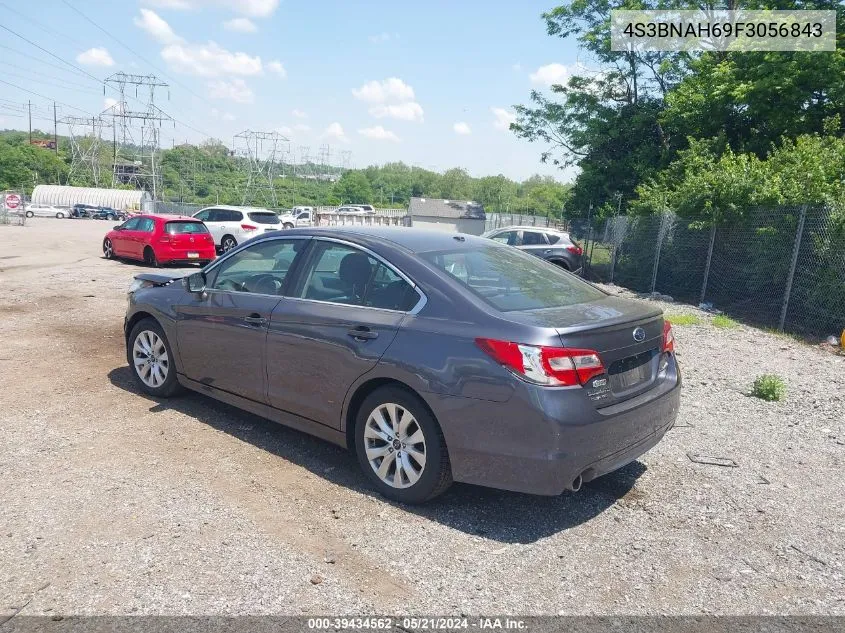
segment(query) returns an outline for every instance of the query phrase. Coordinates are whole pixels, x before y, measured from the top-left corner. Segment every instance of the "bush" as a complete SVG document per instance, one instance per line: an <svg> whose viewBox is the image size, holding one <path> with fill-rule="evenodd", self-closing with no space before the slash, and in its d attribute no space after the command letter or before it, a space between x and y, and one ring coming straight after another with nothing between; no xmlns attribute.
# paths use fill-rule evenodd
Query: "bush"
<svg viewBox="0 0 845 633"><path fill-rule="evenodd" d="M698 316L694 315L671 314L663 317L673 325L678 325L682 326L691 325L697 325L701 323L701 320Z"/></svg>
<svg viewBox="0 0 845 633"><path fill-rule="evenodd" d="M783 379L776 375L764 374L755 379L752 390L752 395L761 399L768 401L780 401L786 396L786 385Z"/></svg>
<svg viewBox="0 0 845 633"><path fill-rule="evenodd" d="M713 325L718 328L725 329L733 329L739 327L739 323L729 317L722 315L718 315L713 318Z"/></svg>

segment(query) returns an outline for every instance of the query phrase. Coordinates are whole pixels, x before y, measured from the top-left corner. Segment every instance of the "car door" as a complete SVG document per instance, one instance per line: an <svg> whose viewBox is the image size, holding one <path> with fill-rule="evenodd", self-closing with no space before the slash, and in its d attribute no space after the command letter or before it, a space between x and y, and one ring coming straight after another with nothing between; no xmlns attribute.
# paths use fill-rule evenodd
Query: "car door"
<svg viewBox="0 0 845 633"><path fill-rule="evenodd" d="M519 232L515 230L505 230L490 236L490 238L501 243L513 246L519 246Z"/></svg>
<svg viewBox="0 0 845 633"><path fill-rule="evenodd" d="M115 255L126 257L130 256L132 239L137 230L141 218L131 218L122 224L119 231L116 232L112 238L112 243Z"/></svg>
<svg viewBox="0 0 845 633"><path fill-rule="evenodd" d="M281 300L272 313L267 340L267 363L269 405L335 428L340 428L342 406L347 392L356 379L374 367L393 340L406 313L420 301L420 296L410 283L380 259L356 246L339 241L314 238L291 296Z"/></svg>
<svg viewBox="0 0 845 633"><path fill-rule="evenodd" d="M149 217L141 217L139 221L136 232L135 230L129 242L130 246L130 252L129 256L138 259L143 259L143 254L146 246L151 244L152 237L155 230L156 220Z"/></svg>
<svg viewBox="0 0 845 633"><path fill-rule="evenodd" d="M296 227L307 226L311 226L311 211L304 211L297 215L295 222Z"/></svg>
<svg viewBox="0 0 845 633"><path fill-rule="evenodd" d="M544 233L540 231L522 230L520 244L521 249L534 255L542 258L549 254L551 250L547 241Z"/></svg>
<svg viewBox="0 0 845 633"><path fill-rule="evenodd" d="M177 307L177 341L184 374L190 379L257 402L266 403L266 384L265 371L267 330L273 310L280 300L305 239L288 238L261 241L221 260L206 272L206 290L201 293L191 293L186 301Z"/></svg>

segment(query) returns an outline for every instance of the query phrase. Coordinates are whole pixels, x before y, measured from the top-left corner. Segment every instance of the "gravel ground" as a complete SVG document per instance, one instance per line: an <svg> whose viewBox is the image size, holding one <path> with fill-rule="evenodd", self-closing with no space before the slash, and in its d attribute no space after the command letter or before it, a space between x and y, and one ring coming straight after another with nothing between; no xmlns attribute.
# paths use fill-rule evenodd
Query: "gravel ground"
<svg viewBox="0 0 845 633"><path fill-rule="evenodd" d="M131 382L121 341L126 289L139 266L100 259L100 241L109 225L97 221L35 220L26 227L0 227L0 396L3 416L0 470L0 620L26 605L21 614L310 614L355 613L475 614L484 613L549 614L845 614L845 511L842 477L845 448L845 357L752 328L716 329L708 315L687 306L663 305L669 313L699 314L703 324L675 328L685 385L679 425L638 462L584 486L580 492L547 499L456 484L442 499L420 508L397 506L371 494L353 458L341 449L195 394L159 403L139 394ZM789 382L786 401L770 404L747 396L752 380L761 373L777 373ZM692 463L687 453L734 459L737 468Z"/></svg>

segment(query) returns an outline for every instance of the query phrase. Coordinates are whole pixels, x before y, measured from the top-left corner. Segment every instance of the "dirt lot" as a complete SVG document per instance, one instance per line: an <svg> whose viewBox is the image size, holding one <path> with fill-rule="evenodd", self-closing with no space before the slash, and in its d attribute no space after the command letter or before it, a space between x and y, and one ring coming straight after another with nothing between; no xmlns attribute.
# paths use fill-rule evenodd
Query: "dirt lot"
<svg viewBox="0 0 845 633"><path fill-rule="evenodd" d="M122 338L125 291L140 266L101 259L100 242L109 224L93 221L32 220L27 227L0 227L0 399L2 406L0 470L0 621L26 604L23 614L238 614L361 613L470 614L845 613L845 487L842 480L845 439L845 357L747 327L722 331L709 324L675 327L686 385L678 427L638 462L558 498L532 497L457 484L445 497L422 508L400 507L371 494L352 457L342 450L195 394L159 403L137 393L126 366ZM745 395L754 377L767 371L787 378L787 401L769 404ZM732 458L736 468L692 463L687 453ZM703 313L673 305L670 312Z"/></svg>

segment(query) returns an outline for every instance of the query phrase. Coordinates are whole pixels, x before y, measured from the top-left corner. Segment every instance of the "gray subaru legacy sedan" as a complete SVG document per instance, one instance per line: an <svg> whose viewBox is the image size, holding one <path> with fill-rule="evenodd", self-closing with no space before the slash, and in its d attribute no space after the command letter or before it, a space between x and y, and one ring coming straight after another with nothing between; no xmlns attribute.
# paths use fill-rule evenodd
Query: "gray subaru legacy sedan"
<svg viewBox="0 0 845 633"><path fill-rule="evenodd" d="M268 233L240 245L200 271L183 278L150 274L138 275L130 291L125 326L128 362L141 389L153 397L173 396L184 387L351 449L374 488L388 498L407 503L424 502L442 493L454 481L553 496L628 464L656 444L673 423L679 410L680 381L671 326L653 306L612 296L554 265L507 245L472 236L404 228L338 227L297 229Z"/></svg>

